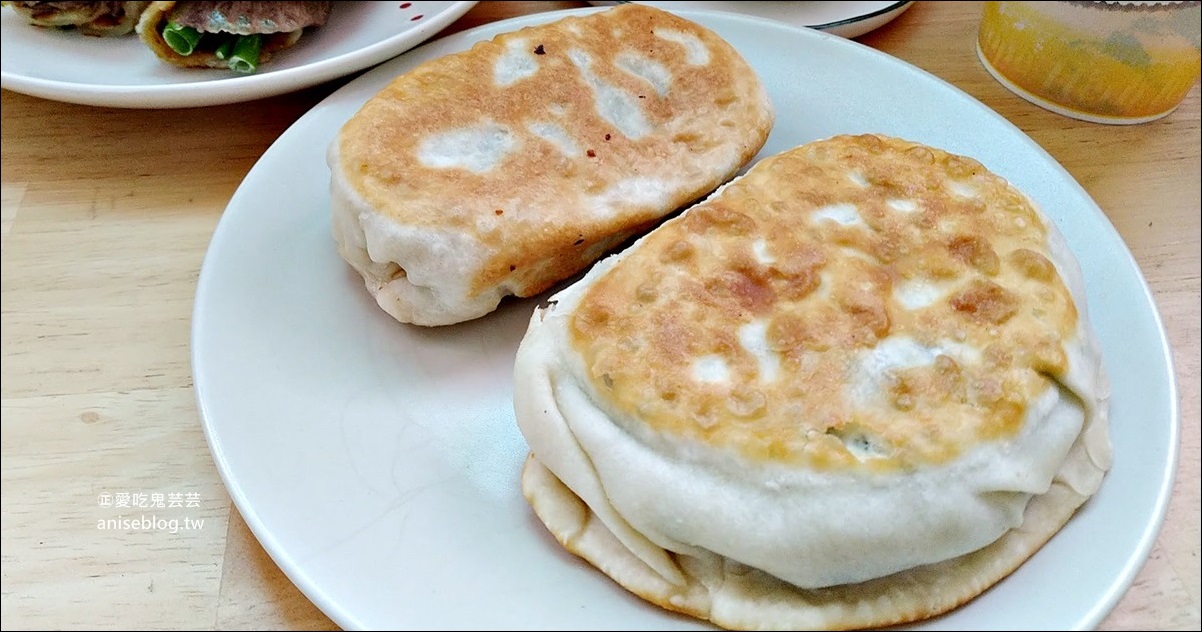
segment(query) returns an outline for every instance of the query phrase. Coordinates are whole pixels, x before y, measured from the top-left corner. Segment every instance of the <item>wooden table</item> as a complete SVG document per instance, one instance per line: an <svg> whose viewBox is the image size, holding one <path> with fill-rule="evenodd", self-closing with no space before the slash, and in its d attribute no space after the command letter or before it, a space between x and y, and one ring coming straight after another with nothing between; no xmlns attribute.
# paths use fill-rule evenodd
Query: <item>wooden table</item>
<svg viewBox="0 0 1202 632"><path fill-rule="evenodd" d="M335 627L275 567L232 506L216 472L198 422L189 363L189 327L196 277L214 226L242 177L281 132L346 80L249 104L174 111L119 110L60 104L5 91L2 97L2 535L2 621L4 628L330 628ZM1102 207L1132 250L1156 297L1172 346L1182 405L1180 465L1167 521L1136 583L1102 625L1107 629L1200 629L1199 313L1200 94L1196 86L1179 110L1160 122L1118 128L1078 122L1039 109L1010 94L986 74L973 53L980 3L923 3L860 41L924 68L975 96L1024 130L1066 167ZM202 527L176 533L98 529L103 495L118 503L129 492L132 502L163 503L161 514L205 521ZM577 2L484 2L458 21L448 32L526 13L585 5Z"/></svg>

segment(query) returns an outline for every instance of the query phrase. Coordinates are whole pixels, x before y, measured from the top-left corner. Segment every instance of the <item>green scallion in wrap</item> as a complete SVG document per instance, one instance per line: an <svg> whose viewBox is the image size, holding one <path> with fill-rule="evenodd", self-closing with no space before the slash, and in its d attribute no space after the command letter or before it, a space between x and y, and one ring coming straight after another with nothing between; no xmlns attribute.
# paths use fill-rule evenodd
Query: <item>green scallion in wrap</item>
<svg viewBox="0 0 1202 632"><path fill-rule="evenodd" d="M194 28L171 22L164 29L162 34L164 39L173 50L181 55L186 56L191 55L200 41L202 36L200 32Z"/></svg>
<svg viewBox="0 0 1202 632"><path fill-rule="evenodd" d="M163 39L171 49L180 55L187 57L195 52L202 39L208 40L217 59L227 61L230 69L238 73L249 74L256 72L260 60L263 36L258 34L244 35L223 32L213 33L202 33L194 28L173 22L169 22L162 32Z"/></svg>
<svg viewBox="0 0 1202 632"><path fill-rule="evenodd" d="M229 59L230 68L236 72L247 74L255 72L259 63L262 39L261 35L250 35L246 36L239 36L234 45L232 54Z"/></svg>

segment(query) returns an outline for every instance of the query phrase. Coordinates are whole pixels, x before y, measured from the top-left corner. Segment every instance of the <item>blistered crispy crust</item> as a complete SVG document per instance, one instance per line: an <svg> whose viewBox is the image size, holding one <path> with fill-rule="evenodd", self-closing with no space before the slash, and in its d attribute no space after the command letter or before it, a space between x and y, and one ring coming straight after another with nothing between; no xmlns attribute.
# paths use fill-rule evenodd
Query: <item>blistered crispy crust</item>
<svg viewBox="0 0 1202 632"><path fill-rule="evenodd" d="M837 137L769 158L678 221L655 232L587 292L572 317L573 341L597 393L614 409L657 431L764 460L792 461L820 468L903 469L949 461L979 443L1015 436L1030 402L1066 373L1067 360L1061 346L1078 328L1075 303L1050 260L1047 230L1026 196L973 160L897 139L866 135Z"/></svg>
<svg viewBox="0 0 1202 632"><path fill-rule="evenodd" d="M1096 338L1089 326L1082 275L1062 236L1027 198L973 161L896 139L868 136L821 140L774 157L617 255L601 261L581 280L560 291L533 315L515 361L514 403L517 422L533 453L523 475L523 490L539 517L562 544L647 600L733 628L824 629L886 625L937 615L984 591L1039 549L1099 487L1112 460L1107 425L1108 386ZM772 327L782 319L799 329Z"/></svg>
<svg viewBox="0 0 1202 632"><path fill-rule="evenodd" d="M430 61L400 76L370 100L343 128L330 154L335 186L371 212L356 210L352 219L367 236L346 235L336 226L343 253L363 274L383 307L402 320L430 325L456 322L492 311L501 295L531 296L584 268L609 249L725 181L755 155L766 139L772 123L771 105L755 73L728 43L697 24L649 7L632 4L504 34L464 52ZM426 251L442 247L421 243L421 235L465 245L459 262L430 263ZM393 282L418 285L424 293L382 298ZM383 222L413 238L372 236ZM398 240L407 243L394 254L386 251ZM419 303L393 309L385 302Z"/></svg>

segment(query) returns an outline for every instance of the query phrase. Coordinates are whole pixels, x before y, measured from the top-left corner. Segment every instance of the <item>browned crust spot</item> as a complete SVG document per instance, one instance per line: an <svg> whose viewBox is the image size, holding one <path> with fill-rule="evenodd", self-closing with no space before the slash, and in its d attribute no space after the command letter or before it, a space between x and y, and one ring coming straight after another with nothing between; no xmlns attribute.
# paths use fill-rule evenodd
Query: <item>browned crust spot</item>
<svg viewBox="0 0 1202 632"><path fill-rule="evenodd" d="M870 135L839 137L812 143L762 161L741 179L651 235L586 291L572 317L569 331L604 409L653 431L739 452L748 458L808 463L811 467L893 469L945 462L979 443L1011 436L1021 429L1027 404L1068 368L1063 343L1077 332L1077 311L1051 261L1043 219L1024 195L971 159L897 139ZM945 350L933 364L898 369L879 375L875 393L856 389L859 362L885 339L905 339L930 348L976 350L976 359ZM760 359L740 341L741 329L757 323L778 368L774 380L761 376ZM710 355L723 359L730 379L709 382L697 380L693 364ZM920 305L901 300L904 293L918 286L936 288L938 298ZM871 438L874 453L867 459L847 437Z"/></svg>

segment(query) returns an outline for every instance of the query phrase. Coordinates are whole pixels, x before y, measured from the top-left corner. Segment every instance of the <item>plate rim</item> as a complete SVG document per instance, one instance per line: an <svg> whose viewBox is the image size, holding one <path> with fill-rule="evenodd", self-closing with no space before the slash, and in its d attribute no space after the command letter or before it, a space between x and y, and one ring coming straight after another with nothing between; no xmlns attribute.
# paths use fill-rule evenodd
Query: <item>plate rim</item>
<svg viewBox="0 0 1202 632"><path fill-rule="evenodd" d="M1070 172L1026 133L999 113L955 85L911 63L856 41L813 28L797 26L753 15L709 10L691 9L673 12L691 20L693 15L801 32L799 36L839 41L856 48L887 63L899 64L932 80L982 108L984 112L1008 128L1035 152L1043 155L1089 204L1092 220L1113 235L1122 247L1120 254L1135 273L1140 292L1149 307L1156 336L1156 347L1164 363L1154 368L1163 369L1168 398L1167 458L1158 477L1157 495L1149 519L1139 533L1137 545L1129 552L1121 569L1090 609L1082 613L1077 630L1094 629L1113 609L1130 588L1148 559L1166 519L1176 477L1180 450L1180 395L1174 358L1158 305L1141 267L1126 242L1102 209ZM248 527L272 560L296 587L327 616L343 629L367 629L357 616L320 589L310 573L296 563L264 523L231 470L205 404L203 371L198 371L198 340L203 338L205 300L211 291L211 259L216 251L214 247L232 223L230 210L244 193L243 188L285 136L317 111L355 89L361 78L356 78L324 98L289 126L256 161L232 196L215 228L198 275L190 331L190 365L194 381L193 388L201 425L219 474L232 500ZM605 11L607 7L585 7L524 15L488 23L440 38L432 38L401 53L407 54L438 42L473 39L483 32L494 31L498 34L571 16Z"/></svg>
<svg viewBox="0 0 1202 632"><path fill-rule="evenodd" d="M885 7L866 13L843 19L825 23L813 25L809 25L806 27L818 30L829 30L867 20L907 8L914 3L914 0L901 0L892 3Z"/></svg>
<svg viewBox="0 0 1202 632"><path fill-rule="evenodd" d="M39 98L81 105L135 109L165 109L212 106L244 102L300 90L380 64L430 40L473 8L479 0L457 0L421 24L364 47L332 57L320 59L303 65L267 73L222 78L206 81L144 85L91 84L35 77L0 68L0 88Z"/></svg>
<svg viewBox="0 0 1202 632"><path fill-rule="evenodd" d="M897 0L877 9L828 22L815 24L795 24L779 19L775 21L816 30L835 30L840 27L855 24L860 22L906 9L916 0ZM683 8L656 7L674 12L686 11L709 12L716 10L698 6L689 6L695 3L671 3L675 4L686 4ZM596 6L611 6L628 3L633 0L623 0L624 1L589 2ZM723 11L732 14L763 18L764 16L751 12Z"/></svg>

